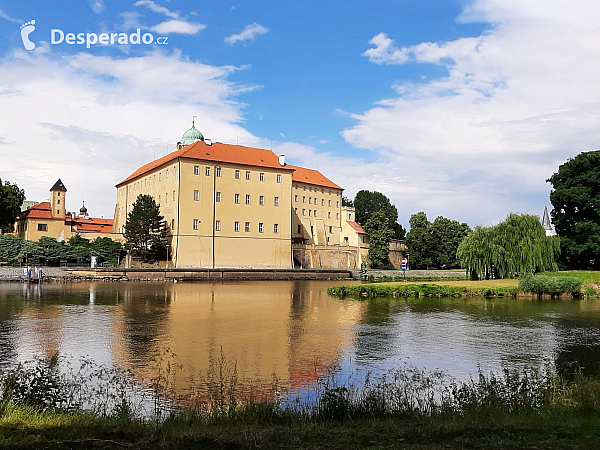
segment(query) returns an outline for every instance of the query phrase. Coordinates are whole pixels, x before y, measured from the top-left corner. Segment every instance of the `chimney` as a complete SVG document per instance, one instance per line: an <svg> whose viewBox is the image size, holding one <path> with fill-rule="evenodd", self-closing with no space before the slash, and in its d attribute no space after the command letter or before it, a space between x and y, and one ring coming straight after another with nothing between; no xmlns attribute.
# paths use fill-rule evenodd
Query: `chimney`
<svg viewBox="0 0 600 450"><path fill-rule="evenodd" d="M285 155L279 155L279 163L281 166L285 166L286 162L285 164Z"/></svg>

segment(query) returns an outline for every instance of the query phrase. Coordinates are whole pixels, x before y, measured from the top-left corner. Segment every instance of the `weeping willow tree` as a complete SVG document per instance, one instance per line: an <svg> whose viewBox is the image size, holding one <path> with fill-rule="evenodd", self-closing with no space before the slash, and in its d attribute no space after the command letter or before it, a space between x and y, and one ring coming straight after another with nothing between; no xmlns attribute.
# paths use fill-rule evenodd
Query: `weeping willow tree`
<svg viewBox="0 0 600 450"><path fill-rule="evenodd" d="M546 237L545 231L541 225L537 216L524 214L510 214L506 220L493 227L476 227L473 232L462 241L457 250L457 256L462 266L470 271L472 277L476 279L488 279L493 276L501 278L512 277L516 275L558 269L555 260L560 251L558 236Z"/></svg>

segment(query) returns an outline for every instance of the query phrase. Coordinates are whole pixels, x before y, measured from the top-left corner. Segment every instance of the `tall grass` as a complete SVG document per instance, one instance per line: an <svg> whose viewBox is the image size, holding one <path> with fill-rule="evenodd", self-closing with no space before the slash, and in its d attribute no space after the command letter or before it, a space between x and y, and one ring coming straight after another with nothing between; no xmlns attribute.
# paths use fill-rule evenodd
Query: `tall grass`
<svg viewBox="0 0 600 450"><path fill-rule="evenodd" d="M539 413L542 409L580 414L600 414L600 383L597 379L578 376L571 380L562 379L551 368L516 370L505 369L500 373L485 373L480 370L468 380L458 380L441 371L428 371L405 365L377 377L367 374L356 382L339 384L334 377L325 377L313 385L310 400L281 401L282 397L278 395L260 398L253 394L239 395L245 391L239 384L234 363L228 362L222 353L203 381L208 390L184 401L173 396L167 376L162 378L162 395L154 395L159 405L150 416L144 414L128 374L86 362L86 368L71 372L59 368L61 359L53 358L20 365L0 375L0 419L20 408L41 412L75 412L90 411L98 417L111 417L119 421L152 420L162 423L188 421L205 424L220 423L320 423L333 420L341 421L374 418L420 416Z"/></svg>

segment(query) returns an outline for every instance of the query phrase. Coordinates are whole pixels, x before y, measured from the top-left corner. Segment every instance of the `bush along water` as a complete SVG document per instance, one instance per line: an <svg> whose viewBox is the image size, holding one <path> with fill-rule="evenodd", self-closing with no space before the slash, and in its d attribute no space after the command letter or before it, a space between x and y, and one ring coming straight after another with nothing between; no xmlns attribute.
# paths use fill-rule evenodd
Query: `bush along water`
<svg viewBox="0 0 600 450"><path fill-rule="evenodd" d="M575 277L564 276L552 277L541 275L528 275L519 279L519 289L523 292L531 293L541 298L545 295L549 295L552 299L564 294L571 295L574 299L581 296L582 281Z"/></svg>
<svg viewBox="0 0 600 450"><path fill-rule="evenodd" d="M512 297L516 297L519 289L515 287L496 287L474 288L463 286L455 286L441 285L430 283L423 284L406 284L388 285L372 284L350 285L333 286L326 289L329 295L343 298L347 296L352 297L380 297L384 296L399 297L481 297L502 297L507 296Z"/></svg>

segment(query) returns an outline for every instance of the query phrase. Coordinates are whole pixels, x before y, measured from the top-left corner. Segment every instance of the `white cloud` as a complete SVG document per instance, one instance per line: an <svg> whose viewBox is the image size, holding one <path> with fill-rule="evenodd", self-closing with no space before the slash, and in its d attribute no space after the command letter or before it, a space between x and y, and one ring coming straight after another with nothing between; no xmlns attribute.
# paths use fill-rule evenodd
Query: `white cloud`
<svg viewBox="0 0 600 450"><path fill-rule="evenodd" d="M136 6L143 6L152 11L157 13L162 14L173 19L179 19L179 11L174 11L176 12L171 11L167 8L159 5L154 2L155 1L149 0L140 0L133 4Z"/></svg>
<svg viewBox="0 0 600 450"><path fill-rule="evenodd" d="M424 210L434 217L439 213L475 224L499 221L510 211L540 214L551 186L544 181L567 159L587 150L597 148L600 125L600 63L600 29L597 25L600 3L583 0L571 2L568 7L559 2L504 0L475 0L468 3L459 21L487 21L493 26L479 36L459 39L448 42L427 42L405 47L398 46L384 33L377 34L369 43L375 46L362 54L375 64L435 64L447 70L446 76L419 82L399 81L392 86L396 94L379 102L364 113L351 115L358 123L342 133L347 142L358 148L369 150L377 163L386 162L388 168L361 187L384 187L407 219L411 213Z"/></svg>
<svg viewBox="0 0 600 450"><path fill-rule="evenodd" d="M105 10L106 6L103 0L88 0L88 2L94 13L99 14Z"/></svg>
<svg viewBox="0 0 600 450"><path fill-rule="evenodd" d="M268 33L269 29L255 22L246 26L243 31L239 34L234 34L226 38L225 37L225 42L231 45L235 44L237 42L241 42L252 41L256 36L261 35Z"/></svg>
<svg viewBox="0 0 600 450"><path fill-rule="evenodd" d="M189 22L182 20L168 20L151 27L151 30L164 35L173 33L184 34L196 34L206 28L206 25L198 23Z"/></svg>
<svg viewBox="0 0 600 450"><path fill-rule="evenodd" d="M1 7L0 9L0 18L16 23L18 23L22 24L23 22L23 20L13 18L3 11Z"/></svg>
<svg viewBox="0 0 600 450"><path fill-rule="evenodd" d="M179 53L152 52L143 56L114 58L84 53L73 55L43 54L18 50L13 54L0 60L0 115L4 118L0 154L1 179L16 182L25 189L28 199L42 201L48 198L48 190L59 176L68 188L67 208L73 210L80 207L83 196L92 215L112 217L116 198L114 185L142 165L175 149L175 144L191 123L191 115L197 115L196 126L210 138L221 141L234 140L238 134L246 145L257 145L258 139L237 124L241 122L243 105L235 97L256 87L229 82L227 78L239 68L230 66L217 67L191 61Z"/></svg>

